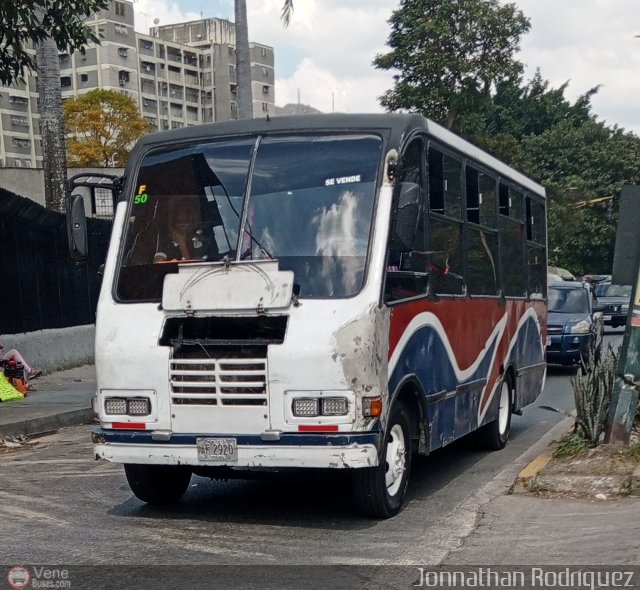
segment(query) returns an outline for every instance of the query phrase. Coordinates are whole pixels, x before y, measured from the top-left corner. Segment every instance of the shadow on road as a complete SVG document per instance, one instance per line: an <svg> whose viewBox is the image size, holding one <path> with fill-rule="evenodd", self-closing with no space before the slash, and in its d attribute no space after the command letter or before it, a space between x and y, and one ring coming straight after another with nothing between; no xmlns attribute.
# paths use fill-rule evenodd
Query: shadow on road
<svg viewBox="0 0 640 590"><path fill-rule="evenodd" d="M286 473L260 473L249 479L219 481L193 476L189 490L180 503L171 507L152 507L132 498L108 511L111 516L160 519L190 519L220 523L228 522L299 527L312 526L316 528L334 530L347 530L364 529L378 525L379 521L361 516L357 511L351 492L351 477L349 472L332 470L306 470ZM474 450L472 437L465 437L426 457L414 455L412 472L407 502L427 499L486 456L488 452Z"/></svg>

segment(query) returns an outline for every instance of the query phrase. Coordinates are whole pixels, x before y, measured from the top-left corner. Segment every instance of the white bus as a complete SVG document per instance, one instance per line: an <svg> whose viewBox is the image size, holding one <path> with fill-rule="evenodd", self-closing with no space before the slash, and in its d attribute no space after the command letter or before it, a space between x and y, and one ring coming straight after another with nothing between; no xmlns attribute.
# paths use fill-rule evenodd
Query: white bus
<svg viewBox="0 0 640 590"><path fill-rule="evenodd" d="M544 346L546 335L546 219L543 187L441 127L418 115L324 115L229 122L151 134L136 144L120 187L96 321L97 414L101 425L92 432L96 456L123 464L133 493L146 503L176 503L186 491L192 474L223 478L255 469L351 469L356 503L369 515L388 518L400 511L407 489L413 453L428 453L476 430L479 442L496 450L506 443L512 416L539 396L545 375ZM82 251L82 223L76 199L72 199L72 235Z"/></svg>

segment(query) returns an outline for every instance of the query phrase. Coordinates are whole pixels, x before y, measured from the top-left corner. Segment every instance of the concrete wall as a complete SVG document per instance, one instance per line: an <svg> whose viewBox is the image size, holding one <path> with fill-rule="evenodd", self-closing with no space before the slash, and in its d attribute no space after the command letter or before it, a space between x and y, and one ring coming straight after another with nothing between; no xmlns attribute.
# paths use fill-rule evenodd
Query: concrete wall
<svg viewBox="0 0 640 590"><path fill-rule="evenodd" d="M0 187L19 195L32 200L44 206L45 202L44 195L44 173L42 169L12 168L0 168ZM67 171L69 177L86 172L90 172L118 175L123 175L124 168L72 168Z"/></svg>
<svg viewBox="0 0 640 590"><path fill-rule="evenodd" d="M0 335L0 340L4 345L3 353L13 348L21 353L27 363L31 366L42 370L46 373L94 363L94 351L95 329L94 325L85 325L67 328L45 330L21 334L5 335Z"/></svg>

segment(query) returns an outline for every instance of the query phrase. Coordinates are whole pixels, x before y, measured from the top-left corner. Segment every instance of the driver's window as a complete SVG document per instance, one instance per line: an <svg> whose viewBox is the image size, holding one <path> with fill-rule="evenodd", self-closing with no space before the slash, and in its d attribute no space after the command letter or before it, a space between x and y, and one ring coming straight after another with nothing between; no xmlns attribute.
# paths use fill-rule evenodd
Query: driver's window
<svg viewBox="0 0 640 590"><path fill-rule="evenodd" d="M384 296L386 303L423 296L427 293L427 280L425 250L425 212L424 197L425 199L423 165L425 144L422 138L415 138L406 148L401 159L401 170L398 183L409 183L416 184L422 188L422 199L416 224L415 236L411 247L402 249L392 245L388 248Z"/></svg>

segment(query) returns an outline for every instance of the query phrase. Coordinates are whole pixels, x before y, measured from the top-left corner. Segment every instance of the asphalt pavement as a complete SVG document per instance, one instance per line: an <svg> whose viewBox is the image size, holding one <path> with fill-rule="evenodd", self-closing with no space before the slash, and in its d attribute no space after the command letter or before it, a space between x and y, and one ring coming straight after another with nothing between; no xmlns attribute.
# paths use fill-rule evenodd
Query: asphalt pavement
<svg viewBox="0 0 640 590"><path fill-rule="evenodd" d="M443 515L442 526L424 534L424 547L408 547L406 564L448 566L490 564L503 566L546 565L564 566L569 565L607 566L640 565L640 498L633 497L602 500L588 499L580 500L563 497L543 498L531 495L511 493L518 473L571 427L572 420L567 417L537 440L514 461L508 464L490 481L479 489L471 490L450 514ZM46 375L35 381L38 390L30 393L23 401L0 403L0 438L24 434L28 435L54 431L66 426L92 422L91 402L96 386L95 369L92 364ZM635 574L632 587L640 587L640 569ZM13 454L13 461L19 460L19 455ZM0 472L4 471L0 456Z"/></svg>

